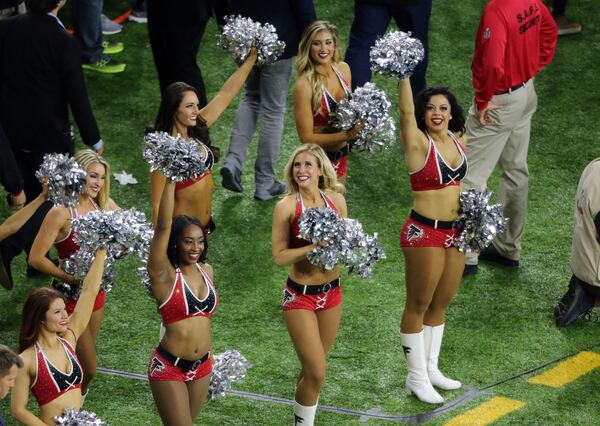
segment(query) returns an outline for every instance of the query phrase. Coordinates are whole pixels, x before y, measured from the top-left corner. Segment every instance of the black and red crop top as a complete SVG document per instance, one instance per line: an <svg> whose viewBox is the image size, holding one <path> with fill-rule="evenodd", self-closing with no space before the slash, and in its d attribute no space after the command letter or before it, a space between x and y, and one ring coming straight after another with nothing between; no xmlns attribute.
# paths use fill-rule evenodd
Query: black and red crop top
<svg viewBox="0 0 600 426"><path fill-rule="evenodd" d="M196 264L204 280L207 290L207 295L202 299L198 299L185 280L183 274L179 268L177 268L175 281L170 294L166 301L159 306L159 310L165 325L192 317L199 316L210 318L218 306L218 297L212 281L208 275L199 264Z"/></svg>
<svg viewBox="0 0 600 426"><path fill-rule="evenodd" d="M460 185L461 180L466 176L468 168L466 154L459 140L452 132L448 131L448 133L454 142L461 155L462 159L461 163L455 168L448 165L441 154L437 149L434 142L428 133L427 135L429 142L428 150L425 163L421 169L409 173L410 182L413 191L437 190L449 186L455 186Z"/></svg>
<svg viewBox="0 0 600 426"><path fill-rule="evenodd" d="M329 122L329 114L337 109L337 102L324 85L322 87L321 111L313 117L313 126L327 126ZM338 69L332 66L333 70L337 76L340 83L344 91L345 98L349 99L352 95L351 90L349 86Z"/></svg>

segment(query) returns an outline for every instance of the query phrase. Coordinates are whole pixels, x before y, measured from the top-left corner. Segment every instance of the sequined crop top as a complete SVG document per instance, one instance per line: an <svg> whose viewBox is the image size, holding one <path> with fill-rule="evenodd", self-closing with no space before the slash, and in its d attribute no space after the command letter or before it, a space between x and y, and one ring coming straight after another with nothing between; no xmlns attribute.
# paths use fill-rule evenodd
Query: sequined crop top
<svg viewBox="0 0 600 426"><path fill-rule="evenodd" d="M79 250L79 246L75 243L74 239L75 233L72 227L70 227L68 235L63 239L59 241L55 242L55 247L57 251L59 259L63 260L68 258ZM70 214L71 219L75 218L79 216L77 210L73 207L69 208ZM96 210L100 210L99 206L95 202L93 199L91 201Z"/></svg>
<svg viewBox="0 0 600 426"><path fill-rule="evenodd" d="M292 223L290 238L290 248L296 248L305 246L310 244L310 242L301 238L299 235L299 220L302 214L305 209L303 201L300 193L296 193L296 207L294 219ZM338 212L338 211L333 202L321 191L320 192L321 196L325 202L325 205L332 209L333 211Z"/></svg>
<svg viewBox="0 0 600 426"><path fill-rule="evenodd" d="M452 132L448 131L449 136L451 137L460 153L462 158L460 165L454 168L448 165L439 151L438 151L432 138L428 134L429 145L425 163L421 169L410 173L409 174L411 186L413 191L437 190L449 186L455 186L460 185L461 180L466 176L468 168L466 155L462 146L458 139Z"/></svg>
<svg viewBox="0 0 600 426"><path fill-rule="evenodd" d="M193 178L185 180L180 182L176 182L175 187L175 191L181 190L194 184L200 181L208 175L212 173L212 168L214 164L214 155L210 148L206 145L196 139L194 139L199 145L202 150L206 149L206 157L204 161L204 164L206 171L200 175L194 176Z"/></svg>
<svg viewBox="0 0 600 426"><path fill-rule="evenodd" d="M313 126L327 126L329 122L329 114L337 109L337 101L329 92L325 86L322 86L322 96L321 103L322 109L317 115L313 116ZM333 70L337 76L343 89L345 94L345 98L351 98L352 94L349 86L338 69L332 66Z"/></svg>
<svg viewBox="0 0 600 426"><path fill-rule="evenodd" d="M64 339L57 337L59 341L62 345L67 356L71 367L68 374L63 372L54 366L45 356L39 344L35 342L36 368L36 376L31 386L31 390L39 405L42 406L61 396L71 390L81 388L83 376L82 368L79 362L74 348Z"/></svg>
<svg viewBox="0 0 600 426"><path fill-rule="evenodd" d="M207 295L202 299L198 299L185 280L183 274L179 268L177 268L175 281L170 294L166 301L159 306L159 310L165 325L192 317L199 316L210 318L218 306L218 297L212 281L208 275L199 264L196 264L204 280L207 290Z"/></svg>

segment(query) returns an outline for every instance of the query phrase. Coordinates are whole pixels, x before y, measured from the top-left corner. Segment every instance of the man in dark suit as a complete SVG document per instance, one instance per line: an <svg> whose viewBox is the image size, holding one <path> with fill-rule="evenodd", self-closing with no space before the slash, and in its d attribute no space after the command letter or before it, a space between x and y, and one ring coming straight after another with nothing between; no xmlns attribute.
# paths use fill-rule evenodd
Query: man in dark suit
<svg viewBox="0 0 600 426"><path fill-rule="evenodd" d="M69 107L77 124L84 143L100 153L103 149L103 143L89 101L81 67L79 42L67 33L57 14L66 0L29 0L27 14L0 21L0 121L9 140L24 182L24 189L28 201L34 199L41 191L41 186L35 177L35 172L42 163L44 155L48 153L73 153L74 146L69 119ZM18 233L3 242L0 246L5 263L10 267L10 260L24 249L28 251L43 219L51 205L47 202Z"/></svg>

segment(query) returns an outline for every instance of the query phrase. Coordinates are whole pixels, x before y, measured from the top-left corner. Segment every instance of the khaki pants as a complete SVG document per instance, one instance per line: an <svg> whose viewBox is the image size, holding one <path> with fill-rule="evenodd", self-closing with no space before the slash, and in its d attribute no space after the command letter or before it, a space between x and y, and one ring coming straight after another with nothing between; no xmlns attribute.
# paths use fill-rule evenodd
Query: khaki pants
<svg viewBox="0 0 600 426"><path fill-rule="evenodd" d="M488 113L495 124L484 126L479 123L474 103L470 109L466 124L468 169L467 175L462 184L464 189L475 189L482 192L487 186L487 180L497 164L501 172L498 200L502 204L505 217L509 218L506 232L492 242L501 255L513 260L520 260L521 244L527 213L528 191L528 174L527 157L530 134L531 120L537 106L537 97L532 78L521 88L512 92L494 96L491 101L494 105L503 105L502 109L492 110ZM477 264L477 254L468 253L466 264Z"/></svg>

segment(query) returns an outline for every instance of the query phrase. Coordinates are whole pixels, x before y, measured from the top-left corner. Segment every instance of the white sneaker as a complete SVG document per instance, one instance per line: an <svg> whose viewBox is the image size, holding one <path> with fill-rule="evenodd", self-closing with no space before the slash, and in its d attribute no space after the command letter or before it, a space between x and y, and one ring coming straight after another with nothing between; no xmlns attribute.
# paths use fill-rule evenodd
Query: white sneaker
<svg viewBox="0 0 600 426"><path fill-rule="evenodd" d="M111 35L116 34L122 31L123 26L113 21L106 16L107 15L102 14L101 17L101 22L102 34L105 35Z"/></svg>

